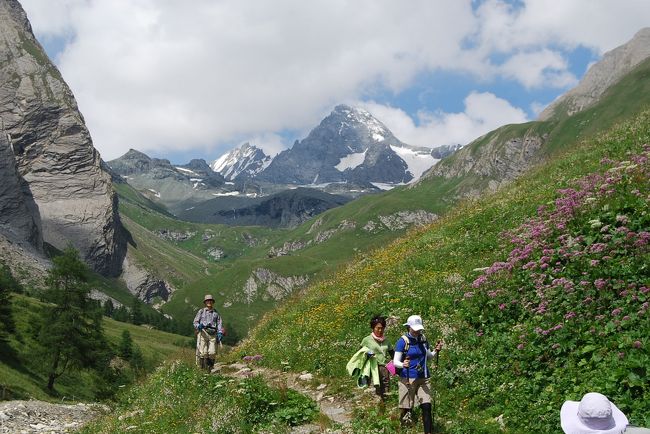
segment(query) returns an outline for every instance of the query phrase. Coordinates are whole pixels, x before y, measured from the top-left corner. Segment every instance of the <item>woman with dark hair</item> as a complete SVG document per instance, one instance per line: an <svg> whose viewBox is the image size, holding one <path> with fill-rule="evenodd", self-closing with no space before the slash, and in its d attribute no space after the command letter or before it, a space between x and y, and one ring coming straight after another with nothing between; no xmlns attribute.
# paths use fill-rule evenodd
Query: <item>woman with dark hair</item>
<svg viewBox="0 0 650 434"><path fill-rule="evenodd" d="M389 390L390 378L389 372L385 366L391 359L389 353L393 353L390 345L385 339L384 334L386 326L386 319L382 316L374 316L370 322L371 334L365 337L361 342L361 346L370 349L365 355L369 358L374 357L378 365L379 377L379 385L375 386L377 394L384 403L386 396Z"/></svg>

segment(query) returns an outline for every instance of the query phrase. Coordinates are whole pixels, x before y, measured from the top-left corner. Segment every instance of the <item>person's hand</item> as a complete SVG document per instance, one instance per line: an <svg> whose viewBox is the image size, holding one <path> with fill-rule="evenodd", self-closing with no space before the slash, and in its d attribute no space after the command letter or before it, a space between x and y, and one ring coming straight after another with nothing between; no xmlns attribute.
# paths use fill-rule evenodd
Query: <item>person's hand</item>
<svg viewBox="0 0 650 434"><path fill-rule="evenodd" d="M408 357L406 357L403 362L403 367L405 368L409 368L410 366L410 358Z"/></svg>
<svg viewBox="0 0 650 434"><path fill-rule="evenodd" d="M438 352L442 349L443 344L442 340L438 340L435 346L435 351Z"/></svg>

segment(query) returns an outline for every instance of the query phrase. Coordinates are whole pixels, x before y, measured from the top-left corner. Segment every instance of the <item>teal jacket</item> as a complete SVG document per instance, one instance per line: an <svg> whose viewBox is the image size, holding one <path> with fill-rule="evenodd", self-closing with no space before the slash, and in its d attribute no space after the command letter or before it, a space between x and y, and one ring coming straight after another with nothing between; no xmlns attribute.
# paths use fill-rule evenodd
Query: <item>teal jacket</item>
<svg viewBox="0 0 650 434"><path fill-rule="evenodd" d="M380 385L378 365L376 357L367 357L368 348L364 346L352 356L346 366L347 372L352 376L356 378L358 387L364 387L368 385L371 379L373 385Z"/></svg>

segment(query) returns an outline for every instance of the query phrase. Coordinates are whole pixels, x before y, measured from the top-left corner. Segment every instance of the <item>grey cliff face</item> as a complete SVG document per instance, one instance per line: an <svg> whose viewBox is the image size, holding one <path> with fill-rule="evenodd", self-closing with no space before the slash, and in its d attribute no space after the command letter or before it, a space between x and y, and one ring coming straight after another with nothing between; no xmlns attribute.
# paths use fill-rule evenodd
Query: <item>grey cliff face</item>
<svg viewBox="0 0 650 434"><path fill-rule="evenodd" d="M538 120L545 121L556 115L572 115L586 109L595 104L606 90L643 61L650 57L650 27L641 30L627 43L606 53L601 60L591 67L577 86L549 105L539 116Z"/></svg>
<svg viewBox="0 0 650 434"><path fill-rule="evenodd" d="M112 189L110 175L103 170L100 157L92 144L92 140L70 90L35 38L24 11L16 0L6 0L0 3L0 119L10 139L19 173L28 184L40 212L43 240L61 250L71 243L94 270L107 275L118 275L126 248L126 244L117 212L117 198Z"/></svg>
<svg viewBox="0 0 650 434"><path fill-rule="evenodd" d="M18 172L12 148L6 133L0 129L0 232L12 241L26 241L39 250L42 249L42 240L40 216L28 185Z"/></svg>
<svg viewBox="0 0 650 434"><path fill-rule="evenodd" d="M157 278L146 270L138 266L132 258L127 255L124 259L121 278L126 284L129 291L139 299L150 304L154 302L156 298L162 299L164 302L168 301L174 290L166 281Z"/></svg>

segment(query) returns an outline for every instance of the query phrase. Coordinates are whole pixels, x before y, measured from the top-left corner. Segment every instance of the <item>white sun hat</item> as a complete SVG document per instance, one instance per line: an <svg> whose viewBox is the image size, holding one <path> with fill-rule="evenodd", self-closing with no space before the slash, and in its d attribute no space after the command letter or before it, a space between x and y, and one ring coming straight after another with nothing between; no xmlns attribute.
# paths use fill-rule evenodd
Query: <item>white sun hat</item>
<svg viewBox="0 0 650 434"><path fill-rule="evenodd" d="M628 424L628 419L614 404L609 401L607 397L599 393L592 392L584 395L581 401L566 401L561 408L561 426L565 434L619 434L623 432Z"/></svg>
<svg viewBox="0 0 650 434"><path fill-rule="evenodd" d="M413 315L408 317L407 322L403 325L409 327L415 331L422 330L424 329L422 322L422 318L418 315Z"/></svg>

